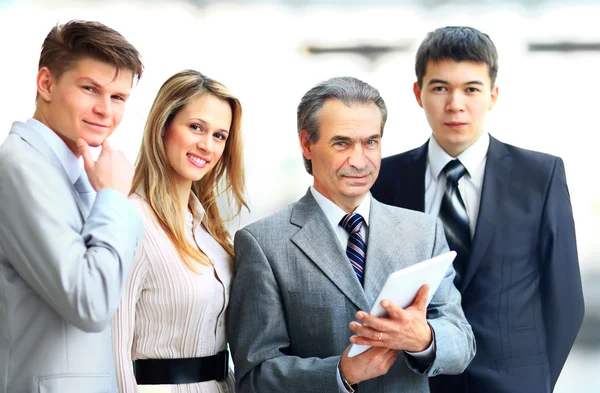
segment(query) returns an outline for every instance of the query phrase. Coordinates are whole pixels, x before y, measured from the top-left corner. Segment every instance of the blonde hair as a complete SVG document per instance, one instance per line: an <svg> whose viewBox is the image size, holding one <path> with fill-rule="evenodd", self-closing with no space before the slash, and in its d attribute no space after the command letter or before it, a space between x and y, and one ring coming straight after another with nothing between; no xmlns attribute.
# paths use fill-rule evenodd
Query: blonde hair
<svg viewBox="0 0 600 393"><path fill-rule="evenodd" d="M136 161L134 177L131 192L140 194L151 207L159 223L170 239L184 262L190 269L195 270L195 264L211 265L209 258L200 250L188 241L184 232L184 216L179 203L179 195L171 174L171 168L168 162L162 136L177 113L189 102L208 93L228 103L233 114L228 138L222 156L213 169L198 181L192 183L191 192L196 195L207 213L203 222L207 230L233 259L234 251L230 235L226 229L218 208L217 199L220 195L226 194L229 207L235 201L234 214L227 219L238 216L243 206L249 209L244 198L245 184L242 144L240 128L241 124L242 108L238 99L234 97L224 85L193 70L185 70L170 77L161 87L152 105L145 127L141 148Z"/></svg>

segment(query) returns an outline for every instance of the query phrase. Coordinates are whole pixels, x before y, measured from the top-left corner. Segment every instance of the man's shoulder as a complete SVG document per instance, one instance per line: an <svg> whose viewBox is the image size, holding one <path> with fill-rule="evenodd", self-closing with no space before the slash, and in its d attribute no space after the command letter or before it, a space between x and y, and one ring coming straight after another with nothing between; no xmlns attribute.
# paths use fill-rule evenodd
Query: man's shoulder
<svg viewBox="0 0 600 393"><path fill-rule="evenodd" d="M382 159L382 168L392 166L402 165L414 162L423 154L425 144L416 148L397 154L386 157Z"/></svg>
<svg viewBox="0 0 600 393"><path fill-rule="evenodd" d="M513 162L513 167L518 168L521 175L527 177L533 177L537 179L541 179L551 175L558 162L562 162L561 158L557 156L516 146L496 140L492 142L491 148L496 149L496 154L488 154L487 160L502 159L505 155L497 153L503 150L509 155Z"/></svg>
<svg viewBox="0 0 600 393"><path fill-rule="evenodd" d="M386 204L373 199L372 203L378 205L384 215L393 219L406 225L410 225L425 226L429 227L436 224L437 217L433 215L418 211L399 207Z"/></svg>
<svg viewBox="0 0 600 393"><path fill-rule="evenodd" d="M524 148L520 147L507 143L496 141L500 145L504 146L511 156L516 160L529 161L533 163L538 163L547 165L555 162L555 161L560 158L554 155L542 152Z"/></svg>
<svg viewBox="0 0 600 393"><path fill-rule="evenodd" d="M2 172L13 171L24 172L33 169L43 171L47 165L42 165L47 161L43 155L42 155L28 143L20 137L14 134L9 134L0 146L0 168L2 168Z"/></svg>
<svg viewBox="0 0 600 393"><path fill-rule="evenodd" d="M272 214L245 226L242 230L252 233L254 235L259 235L263 234L268 235L270 234L281 233L282 229L290 224L292 211L295 204L294 202Z"/></svg>
<svg viewBox="0 0 600 393"><path fill-rule="evenodd" d="M42 154L18 135L9 134L0 146L0 190L4 197L9 197L17 199L26 199L43 190L44 195L62 195L63 192L68 193L68 179L61 169L56 167Z"/></svg>

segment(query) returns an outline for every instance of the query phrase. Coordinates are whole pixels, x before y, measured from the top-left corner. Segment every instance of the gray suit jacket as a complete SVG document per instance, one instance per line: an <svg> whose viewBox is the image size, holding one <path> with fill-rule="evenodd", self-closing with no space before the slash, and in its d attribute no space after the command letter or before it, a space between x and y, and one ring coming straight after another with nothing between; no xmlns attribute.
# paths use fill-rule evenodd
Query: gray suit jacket
<svg viewBox="0 0 600 393"><path fill-rule="evenodd" d="M21 123L15 123L8 137L0 147L0 393L103 393L114 391L114 370L110 336L110 321L119 303L121 291L142 230L140 217L127 199L114 190L100 190L88 217L82 210L83 204L55 154L40 136Z"/></svg>
<svg viewBox="0 0 600 393"><path fill-rule="evenodd" d="M233 284L228 313L228 335L235 365L237 393L256 392L338 392L337 364L352 335L349 325L358 310L369 310L388 274L448 250L442 225L435 217L382 204L372 199L363 290L334 232L310 191L300 201L272 216L250 225L235 234L235 248L237 259L237 275ZM436 355L432 365L421 365L402 352L386 375L359 384L359 392L429 392L427 377L442 373L455 374L463 371L475 355L475 344L472 332L460 306L461 298L453 283L454 270L450 269L428 308L428 320L435 331Z"/></svg>

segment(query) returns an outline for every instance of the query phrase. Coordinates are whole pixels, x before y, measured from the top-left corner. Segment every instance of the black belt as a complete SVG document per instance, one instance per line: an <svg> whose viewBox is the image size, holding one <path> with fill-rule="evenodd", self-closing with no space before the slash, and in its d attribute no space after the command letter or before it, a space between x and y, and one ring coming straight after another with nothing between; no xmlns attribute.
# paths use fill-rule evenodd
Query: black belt
<svg viewBox="0 0 600 393"><path fill-rule="evenodd" d="M168 384L169 385L202 382L212 380L220 381L226 378L228 374L228 362L229 354L227 350L223 350L215 355L203 357L193 358L163 359L140 359L134 361L134 372L138 385Z"/></svg>

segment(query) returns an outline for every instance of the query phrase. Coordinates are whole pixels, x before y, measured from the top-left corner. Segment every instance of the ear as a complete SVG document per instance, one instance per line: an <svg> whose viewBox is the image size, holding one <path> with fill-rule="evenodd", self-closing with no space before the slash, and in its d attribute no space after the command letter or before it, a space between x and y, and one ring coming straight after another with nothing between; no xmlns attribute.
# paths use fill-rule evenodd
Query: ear
<svg viewBox="0 0 600 393"><path fill-rule="evenodd" d="M36 82L37 90L39 97L43 100L48 102L51 101L51 92L54 84L54 80L48 67L43 67L37 72Z"/></svg>
<svg viewBox="0 0 600 393"><path fill-rule="evenodd" d="M496 85L492 87L491 94L491 99L490 103L488 107L488 110L491 110L495 105L497 101L499 92L499 89L497 85Z"/></svg>
<svg viewBox="0 0 600 393"><path fill-rule="evenodd" d="M413 92L415 96L416 100L419 105L419 106L423 108L423 106L421 98L421 89L418 84L418 82L414 82L413 88Z"/></svg>
<svg viewBox="0 0 600 393"><path fill-rule="evenodd" d="M304 157L308 160L312 160L311 147L311 143L309 134L306 130L302 129L299 135L299 137L301 146Z"/></svg>

